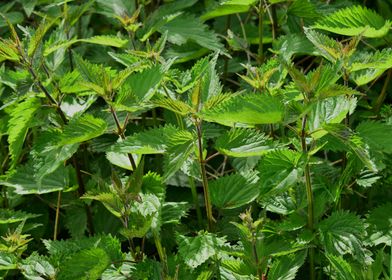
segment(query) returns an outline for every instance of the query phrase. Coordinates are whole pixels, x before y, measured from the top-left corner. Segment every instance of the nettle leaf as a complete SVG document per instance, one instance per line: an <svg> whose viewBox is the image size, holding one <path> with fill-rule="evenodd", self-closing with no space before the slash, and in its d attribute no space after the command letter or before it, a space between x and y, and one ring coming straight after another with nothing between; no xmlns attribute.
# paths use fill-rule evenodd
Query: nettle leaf
<svg viewBox="0 0 392 280"><path fill-rule="evenodd" d="M0 39L0 62L7 60L17 62L20 60L19 54L18 50L11 40L4 39Z"/></svg>
<svg viewBox="0 0 392 280"><path fill-rule="evenodd" d="M91 86L95 85L97 92L103 91L104 81L108 74L105 70L105 68L101 65L94 64L84 59L79 55L76 53L74 53L75 63L79 72L81 77Z"/></svg>
<svg viewBox="0 0 392 280"><path fill-rule="evenodd" d="M150 15L147 19L143 26L141 31L143 35L141 38L141 42L146 40L161 27L167 23L183 13L181 10L188 8L195 4L198 0L177 0L179 1L169 3L162 5L152 13Z"/></svg>
<svg viewBox="0 0 392 280"><path fill-rule="evenodd" d="M42 240L50 256L51 260L55 263L61 264L67 261L70 257L83 250L93 249L98 248L104 250L109 257L112 262L117 261L123 259L123 254L121 251L121 245L120 241L116 238L109 235L97 235L93 237L84 237L79 239L57 240Z"/></svg>
<svg viewBox="0 0 392 280"><path fill-rule="evenodd" d="M364 261L365 256L363 247L362 246L362 238L365 232L364 222L356 215L347 211L345 212L333 212L330 216L319 223L318 228L321 243L327 253L328 254L339 255L343 255L348 253L352 255L360 261Z"/></svg>
<svg viewBox="0 0 392 280"><path fill-rule="evenodd" d="M377 167L374 162L371 158L369 154L368 146L364 144L362 138L355 134L354 132L344 125L340 124L325 124L322 128L329 133L329 135L333 137L336 141L344 147L346 147L361 161L370 171L377 172Z"/></svg>
<svg viewBox="0 0 392 280"><path fill-rule="evenodd" d="M392 51L391 47L386 49L378 50L374 52L363 52L357 51L350 57L351 61L350 68L350 77L358 86L364 85L368 83L382 75L387 69L392 68Z"/></svg>
<svg viewBox="0 0 392 280"><path fill-rule="evenodd" d="M110 265L111 262L109 257L103 249L99 248L92 248L83 250L78 253L74 254L70 259L61 264L60 270L58 274L57 279L62 280L85 279L98 279L106 268Z"/></svg>
<svg viewBox="0 0 392 280"><path fill-rule="evenodd" d="M315 47L302 33L300 34L293 33L279 37L276 41L273 42L275 49L279 50L280 55L286 63L289 63L294 55L320 55L320 54Z"/></svg>
<svg viewBox="0 0 392 280"><path fill-rule="evenodd" d="M261 193L261 197L266 199L271 196L283 193L289 188L298 183L302 177L304 163L302 159L302 153L286 149L273 151L267 154L261 159L258 169L260 175Z"/></svg>
<svg viewBox="0 0 392 280"><path fill-rule="evenodd" d="M48 131L43 131L37 138L32 149L31 153L33 157L34 163L37 170L36 177L41 178L46 175L55 171L59 167L64 164L65 161L72 157L72 156L77 150L79 146L79 143L61 145L57 144L61 142L61 132L56 130L50 130Z"/></svg>
<svg viewBox="0 0 392 280"><path fill-rule="evenodd" d="M158 28L158 31L163 34L166 32L168 32L167 40L172 43L178 45L182 45L189 41L194 42L207 49L217 51L222 51L224 48L222 44L219 40L216 33L208 29L207 25L203 24L201 20L190 14L185 14L187 15L182 15L175 18L164 25Z"/></svg>
<svg viewBox="0 0 392 280"><path fill-rule="evenodd" d="M18 260L17 256L14 255L16 254L6 252L4 251L0 251L0 271L3 270L10 270L17 269L19 260Z"/></svg>
<svg viewBox="0 0 392 280"><path fill-rule="evenodd" d="M231 209L240 207L249 203L256 199L258 197L260 190L257 184L258 178L257 173L253 172L249 172L244 174L233 174L221 177L215 180L209 182L209 191L211 196L211 200L212 204L222 209Z"/></svg>
<svg viewBox="0 0 392 280"><path fill-rule="evenodd" d="M59 145L71 144L84 142L97 137L105 133L107 127L107 123L102 119L96 118L91 115L86 114L73 118L68 123L64 128Z"/></svg>
<svg viewBox="0 0 392 280"><path fill-rule="evenodd" d="M355 280L354 274L352 268L350 264L344 260L342 256L336 256L331 254L327 254L325 255L329 262L336 276L337 277L333 279L342 280Z"/></svg>
<svg viewBox="0 0 392 280"><path fill-rule="evenodd" d="M205 120L218 123L229 126L234 126L237 124L245 124L249 125L278 123L282 120L284 111L283 105L279 99L268 95L254 94L244 94L242 95L236 94L213 107L207 110L203 110L201 113L202 118Z"/></svg>
<svg viewBox="0 0 392 280"><path fill-rule="evenodd" d="M39 99L35 98L29 98L24 101L18 104L11 112L11 117L8 122L8 137L9 149L12 161L12 167L15 167L21 154L24 141L30 124L35 113L40 107L40 103Z"/></svg>
<svg viewBox="0 0 392 280"><path fill-rule="evenodd" d="M118 218L121 218L122 214L124 211L124 206L117 194L113 192L103 192L99 193L88 193L84 194L81 198L83 199L94 200L100 201L105 207L108 211Z"/></svg>
<svg viewBox="0 0 392 280"><path fill-rule="evenodd" d="M202 232L195 237L188 237L181 235L177 235L177 241L179 245L179 254L185 263L187 265L191 268L196 268L205 262L210 258L217 255L219 252L220 248L224 246L226 241L224 237L217 237L214 233Z"/></svg>
<svg viewBox="0 0 392 280"><path fill-rule="evenodd" d="M26 212L18 210L4 209L0 209L0 224L7 224L21 222L27 219L35 218L40 216L42 215L36 214L26 213Z"/></svg>
<svg viewBox="0 0 392 280"><path fill-rule="evenodd" d="M162 67L158 65L149 68L144 70L140 72L134 74L128 77L124 82L116 98L115 103L116 108L121 109L130 110L127 108L132 108L133 106L142 104L150 100L155 93L164 75Z"/></svg>
<svg viewBox="0 0 392 280"><path fill-rule="evenodd" d="M386 153L392 153L392 144L390 140L392 137L392 125L386 123L382 123L377 121L363 121L356 127L356 131L361 138L368 144L371 150L375 150L380 151Z"/></svg>
<svg viewBox="0 0 392 280"><path fill-rule="evenodd" d="M323 125L328 124L339 123L344 120L347 114L352 114L356 106L357 102L356 98L341 96L324 99L315 103L309 113L308 122L309 129L313 138L318 139L325 135L327 132L321 129Z"/></svg>
<svg viewBox="0 0 392 280"><path fill-rule="evenodd" d="M257 4L257 0L228 0L224 1L221 1L215 8L211 9L207 12L202 15L201 18L204 21L209 20L209 19L222 16L227 15L247 12L256 2Z"/></svg>
<svg viewBox="0 0 392 280"><path fill-rule="evenodd" d="M95 36L88 38L84 39L80 39L77 41L83 42L101 45L114 47L118 48L122 48L125 47L129 40L120 38L118 36L108 35L98 35L100 36Z"/></svg>
<svg viewBox="0 0 392 280"><path fill-rule="evenodd" d="M375 12L363 6L351 6L337 11L328 15L316 22L314 26L316 28L332 32L337 34L349 36L362 36L372 38L384 37L388 32L391 26L391 22L386 20Z"/></svg>
<svg viewBox="0 0 392 280"><path fill-rule="evenodd" d="M124 236L132 238L137 237L141 238L145 236L147 232L151 229L158 231L161 225L161 222L159 218L161 210L161 205L160 201L158 197L152 194L140 194L140 201L136 201L132 204L129 219L131 221L127 229L121 230L121 232Z"/></svg>
<svg viewBox="0 0 392 280"><path fill-rule="evenodd" d="M217 138L215 144L215 148L221 153L229 156L236 157L246 157L263 155L267 153L272 150L276 149L278 146L272 139L263 133L253 129L235 128L228 131Z"/></svg>
<svg viewBox="0 0 392 280"><path fill-rule="evenodd" d="M27 194L40 194L53 192L62 190L70 187L70 176L74 176L73 175L74 170L68 166L69 167L65 167L61 166L51 173L39 178L36 177L37 172L29 162L27 165L21 166L14 172L9 175L3 180L0 179L1 184L13 188L16 193L24 195Z"/></svg>
<svg viewBox="0 0 392 280"><path fill-rule="evenodd" d="M181 218L186 216L191 206L188 202L166 202L163 204L161 216L162 224L179 224L181 219Z"/></svg>
<svg viewBox="0 0 392 280"><path fill-rule="evenodd" d="M319 51L321 55L331 62L335 62L342 57L342 45L337 41L323 34L309 28L304 28L304 31L306 36L314 45Z"/></svg>
<svg viewBox="0 0 392 280"><path fill-rule="evenodd" d="M214 55L211 60L203 59L196 64L192 69L192 75L195 80L195 85L191 94L191 100L193 107L198 112L201 106L201 105L216 97L221 93L222 87L219 80L219 77L216 71L216 64L218 55Z"/></svg>
<svg viewBox="0 0 392 280"><path fill-rule="evenodd" d="M27 49L27 53L29 57L33 57L36 51L43 39L46 33L57 20L57 18L55 18L48 21L44 20L42 20L40 24L32 36L28 44Z"/></svg>
<svg viewBox="0 0 392 280"><path fill-rule="evenodd" d="M158 107L161 107L184 116L190 113L194 112L194 110L186 103L179 100L174 99L162 96L157 96L152 100L152 104Z"/></svg>
<svg viewBox="0 0 392 280"><path fill-rule="evenodd" d="M195 150L195 144L193 139L193 135L187 131L179 131L170 137L168 143L169 143L166 152L164 160L164 180L166 180L172 176L176 172L180 169L188 158Z"/></svg>
<svg viewBox="0 0 392 280"><path fill-rule="evenodd" d="M124 141L116 143L115 145L111 147L111 151L118 152L126 153L145 154L161 154L165 152L168 146L168 142L170 137L181 130L171 125L165 125L167 126L152 129L133 134L132 136L128 136Z"/></svg>
<svg viewBox="0 0 392 280"><path fill-rule="evenodd" d="M306 256L306 251L298 253L289 255L278 258L274 261L269 271L268 275L268 279L273 280L290 280L294 279L299 269L304 263Z"/></svg>
<svg viewBox="0 0 392 280"><path fill-rule="evenodd" d="M41 256L37 254L39 253L33 252L29 257L23 260L21 266L20 264L20 268L23 274L26 278L27 279L37 280L46 279L55 279L56 275L56 270L50 262L49 262L47 257Z"/></svg>
<svg viewBox="0 0 392 280"><path fill-rule="evenodd" d="M388 202L371 210L367 219L367 224L368 222L370 226L369 228L370 232L375 233L381 233L381 234L390 238L392 237L392 203Z"/></svg>

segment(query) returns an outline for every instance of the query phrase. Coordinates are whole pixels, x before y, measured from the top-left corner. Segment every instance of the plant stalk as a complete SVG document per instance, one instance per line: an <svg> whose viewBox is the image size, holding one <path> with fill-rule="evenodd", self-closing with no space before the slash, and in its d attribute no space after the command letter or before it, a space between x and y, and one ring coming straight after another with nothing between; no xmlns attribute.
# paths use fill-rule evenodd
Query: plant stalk
<svg viewBox="0 0 392 280"><path fill-rule="evenodd" d="M387 95L387 92L388 86L392 77L392 69L389 69L387 73L387 77L386 78L380 94L377 99L375 104L374 109L375 113L379 114L381 107Z"/></svg>
<svg viewBox="0 0 392 280"><path fill-rule="evenodd" d="M198 223L200 227L202 224L202 215L199 203L196 186L194 181L193 177L189 176L189 183L191 188L192 196L196 211Z"/></svg>
<svg viewBox="0 0 392 280"><path fill-rule="evenodd" d="M260 64L262 64L264 60L264 56L263 51L264 53L263 46L263 27L264 13L263 0L260 0L258 10L258 34L259 38L258 55L258 59Z"/></svg>
<svg viewBox="0 0 392 280"><path fill-rule="evenodd" d="M112 105L111 107L110 105L110 111L112 115L116 125L117 129L117 133L121 139L125 139L124 129L121 125L119 119L115 110ZM133 158L132 154L129 153L127 154L133 170L135 171L137 167L136 164L135 160Z"/></svg>
<svg viewBox="0 0 392 280"><path fill-rule="evenodd" d="M58 191L58 193L56 209L55 224L54 229L53 240L57 240L58 228L59 222L59 218L61 203L61 191Z"/></svg>
<svg viewBox="0 0 392 280"><path fill-rule="evenodd" d="M305 166L305 181L307 198L308 208L308 223L307 225L312 234L314 230L314 204L312 187L309 162L307 162ZM315 263L314 265L315 255L314 248L309 248L309 266L310 280L315 280ZM301 139L302 152L305 154L307 153L306 134L306 128L307 116L305 115L302 120Z"/></svg>
<svg viewBox="0 0 392 280"><path fill-rule="evenodd" d="M208 223L208 230L212 230L214 220L212 212L212 206L210 198L208 183L205 164L206 164L204 159L203 158L202 134L201 127L201 121L197 120L195 124L197 132L198 143L199 161L201 170L202 182L203 187L205 204Z"/></svg>

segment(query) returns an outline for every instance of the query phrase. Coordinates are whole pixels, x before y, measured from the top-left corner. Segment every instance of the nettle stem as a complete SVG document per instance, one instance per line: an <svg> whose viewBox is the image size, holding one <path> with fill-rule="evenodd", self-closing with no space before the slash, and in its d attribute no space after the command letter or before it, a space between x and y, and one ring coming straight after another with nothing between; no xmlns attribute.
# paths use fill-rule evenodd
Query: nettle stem
<svg viewBox="0 0 392 280"><path fill-rule="evenodd" d="M264 53L263 46L263 27L264 13L263 0L260 0L258 10L258 34L259 38L258 55L258 59L260 64L262 64L264 61L264 56L263 51Z"/></svg>
<svg viewBox="0 0 392 280"><path fill-rule="evenodd" d="M312 187L309 162L307 162L305 166L305 171L304 169L305 177L305 181L307 198L308 208L308 223L307 225L309 230L313 233L314 229L314 204ZM301 140L302 152L307 155L306 131L307 115L305 115L302 120L301 136ZM309 268L310 280L315 280L315 266L314 262L315 258L315 253L314 248L309 248Z"/></svg>
<svg viewBox="0 0 392 280"><path fill-rule="evenodd" d="M201 171L202 181L204 196L206 211L208 223L208 230L212 230L214 220L212 212L212 206L210 198L209 190L208 181L206 170L206 166L205 168L206 163L203 157L202 135L201 125L201 121L200 120L196 120L195 125L197 133L198 143L199 160Z"/></svg>
<svg viewBox="0 0 392 280"><path fill-rule="evenodd" d="M117 129L117 133L122 140L126 139L125 138L124 129L125 128L121 126L119 119L115 110L113 106L110 106L110 111L112 115L116 125ZM136 163L132 155L133 154L127 153L128 157L133 170L134 172L137 168Z"/></svg>

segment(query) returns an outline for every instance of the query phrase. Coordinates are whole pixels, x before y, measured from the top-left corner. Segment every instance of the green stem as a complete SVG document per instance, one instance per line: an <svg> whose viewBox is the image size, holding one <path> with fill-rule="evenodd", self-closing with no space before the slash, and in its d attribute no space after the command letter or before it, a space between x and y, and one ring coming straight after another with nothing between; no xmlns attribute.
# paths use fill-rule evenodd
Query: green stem
<svg viewBox="0 0 392 280"><path fill-rule="evenodd" d="M387 73L387 77L386 78L382 89L380 94L377 99L374 107L374 111L378 114L385 99L387 95L387 91L392 75L392 69L389 69Z"/></svg>
<svg viewBox="0 0 392 280"><path fill-rule="evenodd" d="M121 139L125 139L124 129L121 125L119 119L115 110L113 106L110 106L110 111L112 115L116 125L117 129L117 133ZM127 154L133 170L134 172L137 168L135 160L133 158L132 154L129 153Z"/></svg>
<svg viewBox="0 0 392 280"><path fill-rule="evenodd" d="M309 230L313 233L314 229L314 206L312 186L311 180L310 169L308 161L305 166L305 179L306 189L308 208L308 223L307 225ZM307 116L305 115L302 120L301 139L302 152L307 155L306 132L306 128ZM309 266L310 280L315 280L315 263L314 265L315 255L314 248L309 248Z"/></svg>
<svg viewBox="0 0 392 280"><path fill-rule="evenodd" d="M212 231L212 228L214 220L212 212L212 206L210 198L208 182L205 165L206 164L204 159L203 158L202 134L201 125L201 121L197 120L195 124L197 132L198 143L199 161L201 170L202 182L203 187L205 204L208 223L208 230Z"/></svg>
<svg viewBox="0 0 392 280"><path fill-rule="evenodd" d="M165 250L162 246L160 238L158 234L157 233L153 233L155 245L157 249L158 253L160 259L163 264L163 270L164 276L168 275L168 269L167 258Z"/></svg>
<svg viewBox="0 0 392 280"><path fill-rule="evenodd" d="M58 193L56 209L55 224L54 229L53 240L57 240L58 228L59 222L59 218L61 203L61 191L58 192Z"/></svg>
<svg viewBox="0 0 392 280"><path fill-rule="evenodd" d="M258 34L259 38L258 55L259 63L262 64L264 60L264 56L263 51L264 53L263 46L263 21L264 13L263 0L260 0L259 4L258 13Z"/></svg>
<svg viewBox="0 0 392 280"><path fill-rule="evenodd" d="M191 189L193 200L195 207L197 215L197 218L199 226L202 225L202 215L199 203L196 187L193 177L189 176L189 182Z"/></svg>

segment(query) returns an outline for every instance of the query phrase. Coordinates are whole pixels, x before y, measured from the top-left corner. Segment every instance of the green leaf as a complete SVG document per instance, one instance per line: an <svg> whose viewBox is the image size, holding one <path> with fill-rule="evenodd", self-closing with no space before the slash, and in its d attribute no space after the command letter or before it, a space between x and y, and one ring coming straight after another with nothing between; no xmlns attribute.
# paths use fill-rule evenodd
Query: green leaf
<svg viewBox="0 0 392 280"><path fill-rule="evenodd" d="M279 146L271 139L263 133L260 132L253 129L235 128L228 131L217 138L215 144L215 148L221 153L229 156L236 157L246 157L263 155L267 153L272 150L276 149Z"/></svg>
<svg viewBox="0 0 392 280"><path fill-rule="evenodd" d="M171 136L180 131L175 127L171 125L165 125L167 126L152 129L133 134L132 136L128 136L124 141L116 143L111 149L111 151L118 152L126 153L145 154L161 154L165 152L168 146L168 142Z"/></svg>
<svg viewBox="0 0 392 280"><path fill-rule="evenodd" d="M0 177L0 183L6 186L14 188L16 193L24 195L27 194L40 194L53 192L62 190L66 188L70 187L70 176L73 172L72 168L62 166L55 170L54 172L44 176L41 179L36 177L37 172L30 164L26 164L28 165L18 167L16 171L9 175L2 181Z"/></svg>
<svg viewBox="0 0 392 280"><path fill-rule="evenodd" d="M175 18L159 28L158 27L159 32L163 34L166 32L168 32L167 40L172 43L178 45L182 45L189 41L194 42L205 48L216 51L222 51L224 48L218 39L217 34L212 31L208 29L208 26L202 23L201 20L190 14L185 14L187 15L182 15Z"/></svg>
<svg viewBox="0 0 392 280"><path fill-rule="evenodd" d="M222 16L227 15L246 12L258 1L256 0L227 0L225 1L221 1L215 8L211 9L207 12L202 15L201 18L204 21L209 20L209 19Z"/></svg>
<svg viewBox="0 0 392 280"><path fill-rule="evenodd" d="M309 55L320 55L318 51L316 50L314 46L303 34L294 33L282 36L273 42L274 46L274 49L278 50L280 55L286 63L289 63L294 55L302 55L300 54Z"/></svg>
<svg viewBox="0 0 392 280"><path fill-rule="evenodd" d="M28 213L18 210L4 209L0 209L0 224L7 224L21 222L27 219L39 217L41 215L37 214L32 214Z"/></svg>
<svg viewBox="0 0 392 280"><path fill-rule="evenodd" d="M367 219L367 223L371 224L370 225L370 229L369 227L370 232L375 233L382 233L381 234L390 238L392 237L392 203L388 202L375 208L371 210Z"/></svg>
<svg viewBox="0 0 392 280"><path fill-rule="evenodd" d="M63 263L60 268L57 279L62 280L75 280L73 279L88 280L99 279L104 270L110 265L110 258L104 250L100 248L93 248L89 249L85 249L74 255L68 260Z"/></svg>
<svg viewBox="0 0 392 280"><path fill-rule="evenodd" d="M308 28L305 28L304 31L306 36L314 45L320 52L320 54L328 60L332 62L335 62L342 57L342 45L337 41L321 33L320 33Z"/></svg>
<svg viewBox="0 0 392 280"><path fill-rule="evenodd" d="M125 80L115 101L115 106L120 109L126 109L130 107L144 103L150 100L155 93L163 77L163 71L161 67L157 65L134 74L130 76Z"/></svg>
<svg viewBox="0 0 392 280"><path fill-rule="evenodd" d="M179 245L179 255L190 268L195 268L199 266L205 262L210 258L217 255L219 251L219 249L225 245L226 240L222 237L218 237L214 234L205 232L201 232L195 237L188 237L181 235L177 235L177 241Z"/></svg>
<svg viewBox="0 0 392 280"><path fill-rule="evenodd" d="M0 62L5 61L3 60L8 60L16 62L18 62L20 59L18 52L19 53L18 49L16 48L11 40L8 40L0 39Z"/></svg>
<svg viewBox="0 0 392 280"><path fill-rule="evenodd" d="M190 207L189 203L185 202L166 202L163 204L161 216L162 224L179 224L181 219L181 218L186 216L188 212Z"/></svg>
<svg viewBox="0 0 392 280"><path fill-rule="evenodd" d="M326 131L322 130L323 125L328 124L340 123L343 119L344 120L347 114L352 114L356 106L356 98L341 96L336 97L331 97L317 102L313 105L308 118L308 123L309 129L311 134L314 139L318 139L325 135Z"/></svg>
<svg viewBox="0 0 392 280"><path fill-rule="evenodd" d="M47 258L39 255L35 252L33 252L28 258L24 259L20 267L21 270L26 279L36 280L41 279L54 279L56 276L56 270L53 266L48 260Z"/></svg>
<svg viewBox="0 0 392 280"><path fill-rule="evenodd" d="M105 80L108 80L108 75L103 66L91 63L87 60L84 60L81 56L76 53L75 52L73 56L75 59L75 63L79 71L82 78L87 82L96 86L98 90L98 92L100 91L104 91L103 87L104 89Z"/></svg>
<svg viewBox="0 0 392 280"><path fill-rule="evenodd" d="M40 25L38 27L31 38L28 44L27 51L29 57L33 57L39 45L47 32L51 27L57 20L57 18L53 18L55 19L51 19L48 23L45 19L41 21Z"/></svg>
<svg viewBox="0 0 392 280"><path fill-rule="evenodd" d="M371 150L375 150L380 151L386 153L392 153L392 144L390 140L392 137L392 126L386 123L382 123L377 121L364 121L359 124L356 128L358 135L370 146Z"/></svg>
<svg viewBox="0 0 392 280"><path fill-rule="evenodd" d="M336 256L331 254L327 254L324 256L326 256L331 266L334 270L336 274L336 280L355 280L353 271L349 263L345 261L342 257L343 256Z"/></svg>
<svg viewBox="0 0 392 280"><path fill-rule="evenodd" d="M365 231L364 224L360 218L354 214L347 211L345 212L334 212L327 218L321 221L318 226L318 230L320 235L320 240L323 247L327 254L339 255L343 255L348 253L352 255L360 261L364 261L365 256L363 247L362 246L362 241Z"/></svg>
<svg viewBox="0 0 392 280"><path fill-rule="evenodd" d="M99 119L92 116L92 115L85 114L79 117L72 118L69 122L64 128L59 146L60 145L72 144L84 142L97 137L105 133L107 127L107 123L103 119Z"/></svg>
<svg viewBox="0 0 392 280"><path fill-rule="evenodd" d="M185 162L188 158L195 150L195 144L193 139L193 135L187 131L180 131L169 138L168 144L169 143L165 156L164 161L164 180L168 179L183 166Z"/></svg>
<svg viewBox="0 0 392 280"><path fill-rule="evenodd" d="M261 198L267 198L282 193L299 182L300 178L302 178L304 162L303 162L301 153L292 150L284 149L270 152L263 157L258 168L260 176L261 188Z"/></svg>
<svg viewBox="0 0 392 280"><path fill-rule="evenodd" d="M337 11L324 17L313 26L316 28L332 32L337 34L349 36L362 36L372 38L384 37L388 32L391 26L391 22L386 20L375 12L363 6L351 6Z"/></svg>
<svg viewBox="0 0 392 280"><path fill-rule="evenodd" d="M299 269L304 263L306 256L306 252L302 252L293 254L281 257L274 261L269 271L268 276L268 280L290 280L295 279L297 273Z"/></svg>
<svg viewBox="0 0 392 280"><path fill-rule="evenodd" d="M121 251L121 245L120 241L116 238L109 235L96 235L93 237L84 237L79 239L57 240L42 240L52 260L56 263L63 263L70 259L70 257L74 255L83 250L86 250L98 248L104 250L109 257L112 262L120 260L123 258L123 254Z"/></svg>
<svg viewBox="0 0 392 280"><path fill-rule="evenodd" d="M114 47L118 48L122 48L125 47L129 40L120 38L118 36L110 35L98 35L100 36L95 36L88 38L84 39L80 39L77 41L82 42L83 42L101 45Z"/></svg>
<svg viewBox="0 0 392 280"><path fill-rule="evenodd" d="M150 15L147 19L143 26L142 31L143 36L140 37L142 42L146 40L154 33L165 24L183 13L180 11L195 4L198 0L177 0L177 1L169 3L162 5L152 13Z"/></svg>
<svg viewBox="0 0 392 280"><path fill-rule="evenodd" d="M3 270L8 270L17 269L18 267L18 259L14 254L2 251L0 251L0 271Z"/></svg>
<svg viewBox="0 0 392 280"><path fill-rule="evenodd" d="M34 144L33 148L31 152L37 172L35 175L37 178L41 178L46 175L53 172L59 167L64 164L66 160L70 159L77 150L79 146L79 143L60 145L59 144L61 140L61 135L60 131L50 130L46 131L43 131L37 138Z"/></svg>
<svg viewBox="0 0 392 280"><path fill-rule="evenodd" d="M215 180L209 182L209 188L211 199L212 204L222 209L231 209L240 207L249 203L256 199L258 197L260 190L257 185L258 177L255 172L249 172L244 174L232 174L225 176L219 178Z"/></svg>
<svg viewBox="0 0 392 280"><path fill-rule="evenodd" d="M237 94L225 100L209 110L203 110L201 114L202 118L205 120L218 123L229 126L234 126L241 123L250 125L261 124L268 124L277 123L282 120L284 110L283 105L278 98L266 95L256 94L247 94L239 95Z"/></svg>
<svg viewBox="0 0 392 280"><path fill-rule="evenodd" d="M8 139L9 147L12 163L12 167L15 167L21 154L24 141L30 124L35 113L40 107L40 103L39 99L35 98L29 98L24 101L20 103L13 109L11 113L11 117L8 122Z"/></svg>
<svg viewBox="0 0 392 280"><path fill-rule="evenodd" d="M157 96L152 100L152 104L158 107L161 107L167 109L171 111L179 114L183 116L193 112L195 111L189 105L184 102L166 97L161 96Z"/></svg>
<svg viewBox="0 0 392 280"><path fill-rule="evenodd" d="M326 124L322 127L336 140L345 147L348 147L350 151L352 151L362 162L370 171L377 172L377 167L371 158L369 154L368 147L363 143L362 138L357 135L352 131L344 125L338 124Z"/></svg>
<svg viewBox="0 0 392 280"><path fill-rule="evenodd" d="M364 85L372 81L382 75L387 69L392 68L392 48L385 48L387 49L378 50L374 52L361 52L359 51L355 52L353 56L351 56L350 72L350 77L358 86Z"/></svg>

